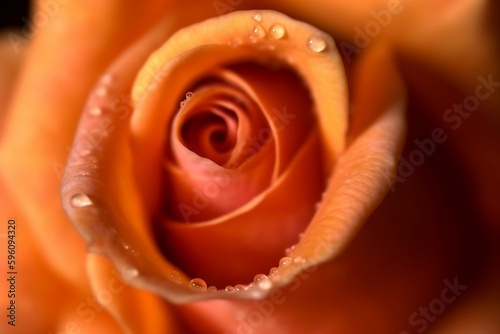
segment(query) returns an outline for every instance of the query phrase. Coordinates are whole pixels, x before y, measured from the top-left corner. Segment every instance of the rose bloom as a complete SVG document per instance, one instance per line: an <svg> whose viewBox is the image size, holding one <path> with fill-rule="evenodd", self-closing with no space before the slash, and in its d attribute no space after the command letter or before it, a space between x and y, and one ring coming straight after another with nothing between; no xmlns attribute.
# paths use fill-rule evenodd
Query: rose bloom
<svg viewBox="0 0 500 334"><path fill-rule="evenodd" d="M1 205L2 333L500 333L499 199L500 185L500 83L497 5L484 1L395 0L335 1L256 1L246 0L121 2L45 0L34 3L31 18L20 31L4 33L1 50L0 110Z"/></svg>

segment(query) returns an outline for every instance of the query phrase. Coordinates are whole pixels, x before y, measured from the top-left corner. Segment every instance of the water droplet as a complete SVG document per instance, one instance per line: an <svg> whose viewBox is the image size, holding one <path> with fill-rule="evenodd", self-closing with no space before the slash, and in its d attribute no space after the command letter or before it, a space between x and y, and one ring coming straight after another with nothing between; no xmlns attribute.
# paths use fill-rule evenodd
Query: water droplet
<svg viewBox="0 0 500 334"><path fill-rule="evenodd" d="M194 93L190 92L187 92L186 95L186 99L191 99L189 98L193 97Z"/></svg>
<svg viewBox="0 0 500 334"><path fill-rule="evenodd" d="M217 290L218 289L214 286L209 286L207 290L210 292L216 292Z"/></svg>
<svg viewBox="0 0 500 334"><path fill-rule="evenodd" d="M306 262L305 259L299 256L297 258L296 256L293 260L294 263L297 264L302 264Z"/></svg>
<svg viewBox="0 0 500 334"><path fill-rule="evenodd" d="M180 102L180 107L181 109L185 106L186 102L185 100L184 100Z"/></svg>
<svg viewBox="0 0 500 334"><path fill-rule="evenodd" d="M274 24L269 28L269 32L270 36L276 39L280 39L284 37L286 32L286 31L283 25L279 24Z"/></svg>
<svg viewBox="0 0 500 334"><path fill-rule="evenodd" d="M264 289L269 289L272 287L272 283L268 277L266 275L262 274L255 275L254 282L259 288Z"/></svg>
<svg viewBox="0 0 500 334"><path fill-rule="evenodd" d="M108 93L108 89L105 87L101 87L97 89L95 94L100 97L103 97L107 95Z"/></svg>
<svg viewBox="0 0 500 334"><path fill-rule="evenodd" d="M199 292L204 292L207 290L207 286L206 282L203 279L199 278L194 278L189 282L189 286L191 290Z"/></svg>
<svg viewBox="0 0 500 334"><path fill-rule="evenodd" d="M252 35L258 38L263 38L266 36L266 32L263 26L259 24L256 24L252 30Z"/></svg>
<svg viewBox="0 0 500 334"><path fill-rule="evenodd" d="M269 276L271 276L276 275L279 271L279 269L275 267L274 267L270 269Z"/></svg>
<svg viewBox="0 0 500 334"><path fill-rule="evenodd" d="M285 252L286 255L289 255L295 250L296 246L297 245L292 245L292 246L286 249Z"/></svg>
<svg viewBox="0 0 500 334"><path fill-rule="evenodd" d="M239 284L234 287L237 292L245 291L248 288L245 285Z"/></svg>
<svg viewBox="0 0 500 334"><path fill-rule="evenodd" d="M86 207L92 205L93 205L93 203L89 197L85 194L83 193L79 193L72 196L70 201L72 206L80 208Z"/></svg>
<svg viewBox="0 0 500 334"><path fill-rule="evenodd" d="M323 38L316 36L312 36L308 38L307 43L307 48L312 51L317 53L321 52L325 50L327 45L325 40Z"/></svg>
<svg viewBox="0 0 500 334"><path fill-rule="evenodd" d="M262 21L262 14L260 12L257 12L253 13L252 17L255 21L260 22Z"/></svg>
<svg viewBox="0 0 500 334"><path fill-rule="evenodd" d="M94 170L98 169L97 168L97 165L95 164L91 164L89 167L89 169Z"/></svg>
<svg viewBox="0 0 500 334"><path fill-rule="evenodd" d="M302 240L304 237L305 233L303 232L301 232L301 234L300 232L298 236L299 240Z"/></svg>
<svg viewBox="0 0 500 334"><path fill-rule="evenodd" d="M123 245L122 245L125 250L129 250L130 249L130 245L124 242Z"/></svg>
<svg viewBox="0 0 500 334"><path fill-rule="evenodd" d="M289 265L290 263L291 265L292 259L289 257L284 257L280 259L279 264L280 267L284 267Z"/></svg>
<svg viewBox="0 0 500 334"><path fill-rule="evenodd" d="M179 273L180 272L174 271L170 273L169 278L171 281L177 284L181 284L182 283L182 279Z"/></svg>
<svg viewBox="0 0 500 334"><path fill-rule="evenodd" d="M98 107L93 107L89 109L89 114L93 116L99 116L101 115L103 111L102 112L102 108Z"/></svg>
<svg viewBox="0 0 500 334"><path fill-rule="evenodd" d="M139 272L137 268L131 267L126 267L125 269L124 267L122 274L125 279L132 279L138 276L139 274Z"/></svg>
<svg viewBox="0 0 500 334"><path fill-rule="evenodd" d="M90 172L88 171L82 171L78 173L80 174L78 175L85 176L89 176L90 174Z"/></svg>
<svg viewBox="0 0 500 334"><path fill-rule="evenodd" d="M235 288L234 287L229 285L230 286L226 286L225 289L226 292L231 293L235 292Z"/></svg>

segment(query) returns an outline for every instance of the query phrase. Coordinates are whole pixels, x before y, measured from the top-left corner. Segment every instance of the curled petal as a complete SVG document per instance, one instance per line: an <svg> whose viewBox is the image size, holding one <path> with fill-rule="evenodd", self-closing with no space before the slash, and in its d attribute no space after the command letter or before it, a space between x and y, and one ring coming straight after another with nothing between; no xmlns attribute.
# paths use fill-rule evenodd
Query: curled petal
<svg viewBox="0 0 500 334"><path fill-rule="evenodd" d="M405 95L404 86L393 62L386 60L391 57L387 48L379 47L357 70L353 79L356 84L356 94L353 102L355 109L349 135L350 141L348 149L341 155L318 210L308 227L303 238L297 245L290 256L308 260L307 262L286 267L290 278L305 267L313 266L336 256L351 240L370 214L382 200L389 189L396 175L397 158L402 148L405 132ZM384 85L379 85L379 79L384 77Z"/></svg>
<svg viewBox="0 0 500 334"><path fill-rule="evenodd" d="M250 283L257 273L267 273L273 266L277 266L279 258L284 255L284 250L296 242L300 233L306 228L324 184L321 177L304 177L314 164L319 165L320 142L318 134L314 132L309 137L287 170L274 185L242 207L228 214L202 223L192 224L182 224L166 221L158 228L160 244L172 260L183 264L183 268L186 272L199 275L212 284L223 287L227 285L241 283Z"/></svg>
<svg viewBox="0 0 500 334"><path fill-rule="evenodd" d="M127 282L140 287L144 285L142 280L152 272L163 277L166 282L161 282L163 288L166 284L170 299L181 301L192 294L187 287L182 287L167 279L174 269L162 256L151 241L153 237L146 223L147 219L142 206L142 202L137 193L132 173L132 156L128 145L129 135L128 121L132 110L129 94L134 75L148 54L164 39L165 26L168 22L163 21L146 36L121 56L105 74L93 91L82 115L72 151L63 179L62 198L64 209L79 232L87 242L90 250L107 256ZM140 273L141 280L136 279Z"/></svg>

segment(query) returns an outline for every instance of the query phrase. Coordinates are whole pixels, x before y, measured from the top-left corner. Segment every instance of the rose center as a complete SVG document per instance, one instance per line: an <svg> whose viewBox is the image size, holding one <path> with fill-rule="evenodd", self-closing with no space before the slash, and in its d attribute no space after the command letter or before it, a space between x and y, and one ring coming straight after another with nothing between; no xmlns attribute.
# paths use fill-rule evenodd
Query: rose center
<svg viewBox="0 0 500 334"><path fill-rule="evenodd" d="M212 69L185 89L189 92L180 103L179 111L173 116L165 163L166 175L166 185L168 192L166 209L167 215L175 220L187 222L203 221L219 217L245 205L269 188L285 172L296 153L308 137L315 121L311 108L311 102L308 91L297 74L286 67L271 68L255 63L240 63Z"/></svg>
<svg viewBox="0 0 500 334"><path fill-rule="evenodd" d="M181 127L181 135L180 140L186 148L202 157L208 158L219 165L224 165L228 158L228 152L234 148L237 138L238 120L234 112L216 105L208 106L207 110L200 113L188 119Z"/></svg>

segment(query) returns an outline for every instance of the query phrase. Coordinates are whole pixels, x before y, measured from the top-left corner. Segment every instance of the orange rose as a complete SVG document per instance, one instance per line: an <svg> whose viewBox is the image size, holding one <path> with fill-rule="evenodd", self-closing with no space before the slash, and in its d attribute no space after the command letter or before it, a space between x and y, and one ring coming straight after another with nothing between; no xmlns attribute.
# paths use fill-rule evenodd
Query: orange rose
<svg viewBox="0 0 500 334"><path fill-rule="evenodd" d="M490 8L481 2L465 1L453 5L437 1L408 2L386 1L351 4L314 3L322 8L278 1L271 6L252 1L174 2L123 6L115 1L91 5L41 1L38 13L49 18L32 39L2 127L2 213L6 233L4 252L17 262L1 266L10 281L1 302L11 317L0 326L18 332L257 333L279 332L402 333L436 331L442 333L499 331L498 247L493 242L498 235L498 139L499 71L494 59L498 53L490 23L481 23ZM76 232L62 211L58 194L63 168L62 201ZM475 50L468 59L455 55ZM46 303L57 296L57 305ZM40 277L29 282L23 277Z"/></svg>

